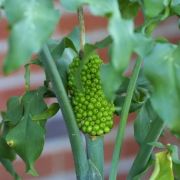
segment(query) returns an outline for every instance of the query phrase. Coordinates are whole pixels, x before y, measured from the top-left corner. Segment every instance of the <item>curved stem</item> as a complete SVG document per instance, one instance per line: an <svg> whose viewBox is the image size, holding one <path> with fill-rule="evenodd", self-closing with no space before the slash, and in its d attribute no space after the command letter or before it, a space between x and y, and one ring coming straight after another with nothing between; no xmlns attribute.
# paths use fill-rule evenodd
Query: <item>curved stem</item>
<svg viewBox="0 0 180 180"><path fill-rule="evenodd" d="M77 178L79 180L83 180L86 178L88 170L88 163L85 151L82 143L82 139L81 139L79 130L77 126L74 114L66 92L61 78L59 74L56 66L47 46L44 46L41 52L40 51L40 56L42 60L44 66L48 74L51 81L57 98L61 108L63 116L64 117L68 132L72 150L74 159L76 172Z"/></svg>
<svg viewBox="0 0 180 180"><path fill-rule="evenodd" d="M104 140L103 136L97 137L94 139L88 136L86 136L86 146L88 159L91 160L91 161L95 166L99 172L102 178L101 179L103 180L104 178L104 147L103 143L104 144L103 140ZM92 176L91 179L93 179Z"/></svg>
<svg viewBox="0 0 180 180"><path fill-rule="evenodd" d="M122 147L123 140L125 132L126 125L128 117L128 115L130 107L133 94L136 84L136 83L141 66L142 60L143 59L137 59L136 62L130 81L128 86L127 95L125 99L125 102L123 106L121 116L121 120L119 124L118 130L116 138L114 151L113 153L112 164L111 168L110 175L109 179L111 180L115 180L117 176L119 160Z"/></svg>
<svg viewBox="0 0 180 180"><path fill-rule="evenodd" d="M148 144L150 142L154 142L158 140L164 128L164 124L163 121L159 120L160 119L155 119L152 123L152 127L146 137L144 141L145 143L141 147L135 159L128 175L128 180L133 180L133 178L144 171L146 167L152 152L154 147L153 146Z"/></svg>
<svg viewBox="0 0 180 180"><path fill-rule="evenodd" d="M85 40L85 28L84 19L83 6L80 6L78 9L78 17L79 21L80 33L80 57L82 60L84 50Z"/></svg>

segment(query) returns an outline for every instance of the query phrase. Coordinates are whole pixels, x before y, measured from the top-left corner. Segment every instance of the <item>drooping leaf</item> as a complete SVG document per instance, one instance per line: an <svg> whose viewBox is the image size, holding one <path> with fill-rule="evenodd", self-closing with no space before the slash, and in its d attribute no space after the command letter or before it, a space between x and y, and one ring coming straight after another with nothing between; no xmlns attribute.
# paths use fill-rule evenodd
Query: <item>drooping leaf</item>
<svg viewBox="0 0 180 180"><path fill-rule="evenodd" d="M44 0L35 1L33 0L9 0L4 3L6 15L7 15L8 21L11 27L11 30L9 40L9 48L8 53L6 57L4 65L4 69L5 73L9 73L18 68L23 64L25 64L31 57L32 53L38 52L42 46L47 40L50 36L54 30L57 23L59 19L59 12L54 9L52 1ZM17 6L17 3L19 8L13 8Z"/></svg>
<svg viewBox="0 0 180 180"><path fill-rule="evenodd" d="M23 117L22 117L20 122L13 128L11 128L8 132L6 136L6 141L9 146L23 159L26 164L26 168L27 172L33 175L37 175L37 173L35 169L34 168L34 163L41 153L43 148L45 136L45 131L44 127L40 122L32 120L32 117L43 112L47 109L47 107L43 100L43 95L45 91L42 87L36 91L30 91L25 94L22 98L22 103L24 108L24 112Z"/></svg>
<svg viewBox="0 0 180 180"><path fill-rule="evenodd" d="M155 158L156 158L155 161L155 167L153 173L150 178L150 180L174 180L173 171L172 163L172 159L170 153L168 151L164 151L162 152L156 153Z"/></svg>
<svg viewBox="0 0 180 180"><path fill-rule="evenodd" d="M180 135L180 122L179 124L180 113L179 109L180 105L180 94L179 96L180 88L180 59L179 61L180 53L180 48L175 46L171 44L165 43L164 44L158 43L154 48L152 52L145 58L145 66L144 64L145 73L153 88L151 98L153 109L155 109L160 118L165 122L168 127L174 134L179 135Z"/></svg>
<svg viewBox="0 0 180 180"><path fill-rule="evenodd" d="M21 120L23 113L23 106L21 102L21 97L15 96L13 97L12 97L8 100L7 105L7 111L4 115L4 120L8 125L9 126L14 126Z"/></svg>
<svg viewBox="0 0 180 180"><path fill-rule="evenodd" d="M50 118L56 114L58 112L59 108L60 108L58 103L54 103L52 104L51 104L49 108L40 114L38 114L32 117L32 120L35 121L45 120Z"/></svg>
<svg viewBox="0 0 180 180"><path fill-rule="evenodd" d="M2 164L9 173L13 176L15 180L21 180L20 176L17 174L13 166L11 161L7 159L0 158L0 163L2 163Z"/></svg>

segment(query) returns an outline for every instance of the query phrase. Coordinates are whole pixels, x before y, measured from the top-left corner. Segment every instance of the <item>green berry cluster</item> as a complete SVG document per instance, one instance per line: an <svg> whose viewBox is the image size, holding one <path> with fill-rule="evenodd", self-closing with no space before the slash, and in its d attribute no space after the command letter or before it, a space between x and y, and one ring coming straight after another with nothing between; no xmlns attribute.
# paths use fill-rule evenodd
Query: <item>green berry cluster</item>
<svg viewBox="0 0 180 180"><path fill-rule="evenodd" d="M108 133L111 129L113 125L113 117L114 107L113 103L108 102L105 96L101 85L99 73L101 64L102 64L102 60L96 55L91 55L85 63L78 58L79 57L74 58L72 62L69 67L68 78L68 86L72 101L72 103L76 118L78 126L82 132L90 135L91 136L99 136ZM81 74L80 75L80 82L83 88L79 89L75 80L77 73Z"/></svg>

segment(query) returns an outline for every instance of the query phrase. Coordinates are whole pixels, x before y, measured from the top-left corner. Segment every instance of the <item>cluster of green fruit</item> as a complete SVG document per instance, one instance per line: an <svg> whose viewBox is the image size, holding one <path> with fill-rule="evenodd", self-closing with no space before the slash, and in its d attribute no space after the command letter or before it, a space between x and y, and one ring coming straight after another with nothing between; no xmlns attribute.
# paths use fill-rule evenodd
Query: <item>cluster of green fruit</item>
<svg viewBox="0 0 180 180"><path fill-rule="evenodd" d="M91 136L100 136L109 132L113 125L113 117L114 107L113 103L108 102L105 96L101 85L99 72L102 61L97 55L91 55L85 62L81 61L78 57L74 58L72 62L69 67L68 78L68 86L72 101L72 103L76 118L78 126L82 132L90 135ZM79 76L78 82L75 81ZM81 88L77 86L83 87Z"/></svg>

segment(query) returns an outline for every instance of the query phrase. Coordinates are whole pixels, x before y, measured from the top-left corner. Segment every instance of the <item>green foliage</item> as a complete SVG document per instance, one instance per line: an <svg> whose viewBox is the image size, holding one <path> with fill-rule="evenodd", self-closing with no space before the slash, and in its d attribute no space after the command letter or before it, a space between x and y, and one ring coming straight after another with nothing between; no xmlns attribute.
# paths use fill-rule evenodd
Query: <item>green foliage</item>
<svg viewBox="0 0 180 180"><path fill-rule="evenodd" d="M15 171L10 160L2 158L0 158L0 161L5 168L14 178L14 180L21 180L21 179Z"/></svg>
<svg viewBox="0 0 180 180"><path fill-rule="evenodd" d="M171 3L171 9L174 14L180 15L180 1L178 0L172 0Z"/></svg>
<svg viewBox="0 0 180 180"><path fill-rule="evenodd" d="M170 153L166 151L162 151L164 152L160 152L156 154L155 167L153 173L150 178L150 180L174 180L172 165L172 159Z"/></svg>
<svg viewBox="0 0 180 180"><path fill-rule="evenodd" d="M3 119L4 117L4 121L9 125L7 126L15 126L20 120L22 116L23 112L23 106L21 102L21 97L15 96L13 97L12 97L8 100L7 105L7 111L8 112L4 113Z"/></svg>
<svg viewBox="0 0 180 180"><path fill-rule="evenodd" d="M2 138L1 136L0 141L0 158L7 159L11 161L15 159L15 154L13 150L8 146L3 136Z"/></svg>
<svg viewBox="0 0 180 180"><path fill-rule="evenodd" d="M37 121L32 121L32 117L35 115L42 113L47 107L43 100L43 95L46 91L46 89L42 88L41 88L36 91L26 92L24 96L20 98L19 97L15 97L9 100L8 109L5 118L5 122L9 127L11 127L6 130L5 139L7 143L10 146L3 146L5 147L3 148L8 147L12 148L11 151L13 150L24 160L26 164L27 172L32 174L33 175L37 175L33 165L35 160L38 158L42 151L44 143L44 135L45 131L44 129L44 125ZM10 152L6 151L7 155L11 155ZM16 116L14 110L18 110L15 112L19 112ZM19 105L14 109L15 104ZM22 111L22 106L23 108L23 114ZM7 118L8 116L8 120L7 122ZM2 149L1 150L3 153Z"/></svg>
<svg viewBox="0 0 180 180"><path fill-rule="evenodd" d="M139 3L135 1L136 2L134 2L130 0L126 1L128 0L118 0L119 8L121 13L123 17L123 18L128 19L134 18L137 14L138 12L139 7Z"/></svg>
<svg viewBox="0 0 180 180"><path fill-rule="evenodd" d="M58 103L54 103L50 105L50 107L43 112L32 117L32 120L35 121L46 120L50 118L56 114L58 112L59 108L60 108Z"/></svg>
<svg viewBox="0 0 180 180"><path fill-rule="evenodd" d="M156 162L154 172L150 179L152 180L180 178L180 164L176 147L172 145L162 145L158 140L165 125L178 137L180 136L179 110L180 104L180 68L180 47L163 39L154 40L152 34L159 23L174 15L180 16L180 0L174 0L69 0L61 0L61 4L68 10L75 12L80 6L87 5L94 16L102 16L108 18L107 37L96 43L84 45L84 52L79 53L80 47L80 33L78 27L74 28L73 32L57 41L48 39L55 29L60 17L59 11L54 8L53 1L45 0L0 0L0 8L4 8L10 31L8 52L4 64L4 73L10 73L25 64L25 79L26 93L21 97L11 97L7 103L7 111L2 113L3 120L0 125L0 161L15 179L19 178L12 166L12 162L17 154L25 161L28 172L35 175L34 163L41 153L44 145L45 127L46 120L56 114L60 107L56 102L48 108L43 99L45 95L57 97L66 123L73 151L78 179L103 179L102 156L98 156L97 148L92 149L96 142L86 142L90 147L92 157L88 160L82 145L78 126L83 132L92 136L100 136L109 132L113 125L112 119L114 110L113 102L115 103L117 116L122 113L122 124L117 137L114 160L111 178L115 179L118 160L127 119L129 112L136 112L137 116L134 125L135 138L141 147L127 179L139 179L151 163L152 148L157 147L166 150L156 154ZM46 78L45 87L37 90L30 91L30 64L36 64L45 69ZM142 61L138 61L134 69L135 74L127 78L123 76L129 66L133 53L137 55L139 60L143 59L143 73L138 76ZM103 64L99 57L94 55L95 49L107 48L109 52L109 60L108 64ZM139 9L143 12L144 21L139 27L135 27L133 21L137 16ZM31 59L32 54L39 52L44 44L46 44L38 57L34 61L26 63ZM100 144L101 152L104 145ZM74 56L78 57L72 61ZM128 90L128 86L133 88ZM70 102L72 102L73 112Z"/></svg>
<svg viewBox="0 0 180 180"><path fill-rule="evenodd" d="M157 16L161 14L165 9L166 7L167 9L170 2L170 0L157 0L159 1L151 0L144 0L143 5L144 3L144 11L145 15L149 18L152 18Z"/></svg>
<svg viewBox="0 0 180 180"><path fill-rule="evenodd" d="M180 162L178 150L178 147L174 145L168 145L168 148L171 154L173 165L173 170L175 179L179 179L180 177Z"/></svg>
<svg viewBox="0 0 180 180"><path fill-rule="evenodd" d="M152 127L152 121L158 121L159 119L159 118L156 113L152 107L151 103L148 99L141 109L139 111L134 124L134 135L136 139L136 140L140 145L146 142L143 140L145 140L147 135L149 131Z"/></svg>
<svg viewBox="0 0 180 180"><path fill-rule="evenodd" d="M73 108L75 113L77 123L79 127L83 132L88 134L92 136L99 136L109 132L113 125L113 110L114 112L113 104L108 102L103 93L101 84L99 76L99 71L101 63L102 65L102 60L96 55L91 55L90 57L85 59L85 60L81 62L79 58L75 58L69 67L68 85L72 99ZM78 78L78 82L80 83L79 88L78 86L76 78Z"/></svg>
<svg viewBox="0 0 180 180"><path fill-rule="evenodd" d="M152 51L145 59L145 67L144 65L145 72L153 88L151 98L151 100L153 107L156 111L159 116L167 125L174 134L179 135L180 133L180 126L179 121L180 113L179 109L180 103L179 99L180 99L179 93L180 91L180 76L179 71L180 73L179 64L180 64L179 57L179 47L176 46L171 44L165 43L157 43L157 44ZM171 88L167 88L167 86L169 87Z"/></svg>
<svg viewBox="0 0 180 180"><path fill-rule="evenodd" d="M10 25L11 29L9 40L9 48L7 56L5 61L4 68L5 73L9 73L18 68L22 65L26 63L31 57L32 53L38 52L42 46L47 40L50 36L54 30L57 23L59 19L59 12L55 10L51 1L45 0L34 1L34 0L9 0L4 3L5 10L9 25ZM19 8L13 8L17 6L17 3Z"/></svg>
<svg viewBox="0 0 180 180"><path fill-rule="evenodd" d="M49 47L51 51L52 55L53 58L56 64L60 75L63 81L64 86L67 87L67 77L68 67L71 62L73 57L78 54L78 50L80 49L79 41L78 38L80 34L79 30L76 26L71 33L66 37L64 38L59 42L53 41L49 42Z"/></svg>

